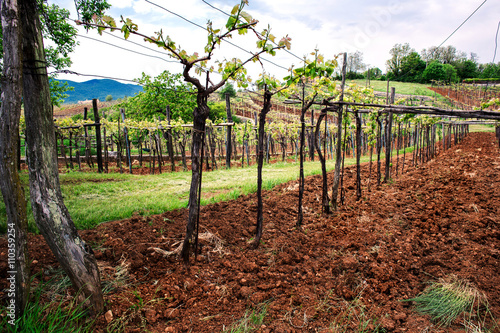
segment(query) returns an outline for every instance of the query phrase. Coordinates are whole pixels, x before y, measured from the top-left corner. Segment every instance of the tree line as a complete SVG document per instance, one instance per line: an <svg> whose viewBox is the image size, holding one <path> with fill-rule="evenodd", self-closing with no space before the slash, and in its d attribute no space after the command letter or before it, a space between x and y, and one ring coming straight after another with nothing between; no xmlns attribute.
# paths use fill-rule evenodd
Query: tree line
<svg viewBox="0 0 500 333"><path fill-rule="evenodd" d="M358 51L348 54L347 65L347 79L374 79L404 82L425 83L430 83L434 81L449 83L456 83L468 79L500 79L500 62L496 63L479 63L477 55L473 53L468 54L451 45L438 47L434 46L424 49L419 53L407 43L402 44L398 43L393 46L389 52L391 57L386 62L386 74L379 68L369 68L363 62L363 56L362 52ZM340 73L337 73L338 79L342 78Z"/></svg>

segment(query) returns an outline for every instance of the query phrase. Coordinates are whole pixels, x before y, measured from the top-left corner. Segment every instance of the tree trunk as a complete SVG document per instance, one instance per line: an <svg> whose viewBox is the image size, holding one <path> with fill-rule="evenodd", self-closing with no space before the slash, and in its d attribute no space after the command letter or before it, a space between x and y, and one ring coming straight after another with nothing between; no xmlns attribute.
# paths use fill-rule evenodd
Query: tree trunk
<svg viewBox="0 0 500 333"><path fill-rule="evenodd" d="M2 98L0 113L0 185L6 210L7 220L8 250L8 269L7 273L8 289L7 295L10 299L7 308L8 323L14 325L15 320L22 315L29 296L29 278L30 272L27 239L27 222L26 203L18 172L18 162L17 155L19 147L19 123L21 112L22 82L21 61L21 49L20 18L17 0L1 0L1 17L3 33L3 42L4 52L3 63L4 67L1 80Z"/></svg>
<svg viewBox="0 0 500 333"><path fill-rule="evenodd" d="M361 118L358 112L356 110L355 114L356 122L356 194L357 200L361 200L361 182L360 169L361 147L361 139L362 127Z"/></svg>
<svg viewBox="0 0 500 333"><path fill-rule="evenodd" d="M342 127L343 107L341 104L338 111L337 133L336 160L334 174L334 181L332 189L332 197L331 199L333 210L337 210L337 203L338 191L340 183L340 173L342 158ZM347 57L347 53L344 53L344 56L342 73L341 94L339 98L339 102L343 102L345 82L346 77Z"/></svg>
<svg viewBox="0 0 500 333"><path fill-rule="evenodd" d="M189 258L191 251L191 246L196 242L195 235L199 219L199 205L202 176L202 167L203 163L201 154L204 140L206 125L206 119L208 118L209 110L208 106L206 103L206 98L198 96L198 106L194 112L191 155L192 173L188 207L189 213L186 229L186 233L182 248L181 255L185 263L189 263Z"/></svg>
<svg viewBox="0 0 500 333"><path fill-rule="evenodd" d="M316 127L314 138L314 142L316 147L321 164L322 172L322 201L323 213L328 214L330 213L329 199L328 194L328 184L327 180L326 159L325 157L326 153L326 148L324 156L321 150L320 129L321 124L323 120L327 115L326 111L322 111L319 116L318 121ZM325 134L326 137L326 131Z"/></svg>
<svg viewBox="0 0 500 333"><path fill-rule="evenodd" d="M262 189L262 173L264 154L264 146L265 126L267 113L270 111L271 105L271 100L272 94L266 90L264 94L264 99L263 108L259 116L258 139L257 172L258 170L257 179L257 196L258 200L257 207L257 218L256 231L255 238L252 245L253 248L257 248L260 242L262 236L263 222L263 212Z"/></svg>
<svg viewBox="0 0 500 333"><path fill-rule="evenodd" d="M299 161L299 182L298 215L296 224L299 228L303 222L303 207L302 201L303 203L304 183L304 151L303 153L305 142L305 111L303 106L300 118L301 126L300 136Z"/></svg>
<svg viewBox="0 0 500 333"><path fill-rule="evenodd" d="M23 32L22 52L24 57L23 66L23 74L24 100L26 123L27 158L28 162L32 209L38 227L58 261L69 277L75 289L84 303L95 315L104 309L103 295L101 290L99 272L92 249L79 236L75 226L63 201L60 187L56 155L53 148L56 144L51 101L42 36L36 1L21 0L20 3Z"/></svg>

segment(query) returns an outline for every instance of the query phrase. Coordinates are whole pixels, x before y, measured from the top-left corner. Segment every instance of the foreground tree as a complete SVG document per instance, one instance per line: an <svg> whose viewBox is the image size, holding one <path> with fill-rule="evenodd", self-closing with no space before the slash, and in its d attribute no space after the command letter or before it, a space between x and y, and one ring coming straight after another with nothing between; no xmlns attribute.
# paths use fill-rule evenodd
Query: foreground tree
<svg viewBox="0 0 500 333"><path fill-rule="evenodd" d="M210 112L208 104L208 97L222 87L230 79L244 85L247 80L245 65L252 61L257 62L262 54L266 53L272 55L276 55L276 49L290 48L290 38L285 37L275 44L275 36L271 34L270 28L263 30L260 34L256 30L257 21L243 10L248 1L243 0L238 4L234 6L224 29L214 29L210 20L207 25L207 43L204 49L205 55L200 57L198 53L189 54L162 32L157 32L155 36L147 36L138 32L138 26L129 19L121 19L123 25L121 29L116 28L116 21L110 17L99 18L92 23L86 22L87 26L94 26L100 29L122 30L126 39L131 34L141 35L146 41L153 43L169 52L171 56L179 61L184 67L182 74L185 81L193 85L196 91L196 107L193 113L192 145L191 149L192 175L189 198L189 213L181 255L185 263L189 263L189 257L194 247L196 254L199 216L202 174L202 160L205 136L205 124ZM257 50L247 59L243 61L235 58L218 62L218 72L222 75L222 79L217 83L213 83L209 75L214 69L206 70L208 63L212 58L215 50L225 40L232 38L232 34L246 35L250 30L257 35ZM193 73L192 69L199 75L204 73L206 77L204 81Z"/></svg>
<svg viewBox="0 0 500 333"><path fill-rule="evenodd" d="M57 158L54 148L56 142L49 82L42 36L42 29L39 18L37 1L21 0L20 4L22 23L23 82L26 125L27 158L29 171L31 202L36 224L61 266L69 277L85 306L95 314L103 310L104 304L100 283L99 271L92 249L79 236L75 226L63 201L59 180Z"/></svg>
<svg viewBox="0 0 500 333"><path fill-rule="evenodd" d="M8 271L15 272L14 276L9 273L8 280L11 285L15 283L15 293L8 292L10 306L14 300L14 316L9 315L9 323L13 324L14 319L21 316L27 302L29 294L29 257L27 243L27 223L26 202L18 171L18 163L17 154L19 147L19 125L21 110L22 87L20 18L17 0L2 0L1 5L1 18L4 44L3 65L6 70L3 74L1 82L2 96L0 111L0 185L6 209L9 241L9 256L13 251L15 260L8 262Z"/></svg>
<svg viewBox="0 0 500 333"><path fill-rule="evenodd" d="M0 184L9 220L9 226L14 232L15 247L17 259L15 265L17 270L16 281L16 314L21 315L29 293L29 272L26 242L26 220L24 196L17 172L17 158L21 96L24 97L25 114L27 127L26 149L30 178L31 203L37 225L57 259L70 278L75 288L87 307L94 313L100 312L104 306L97 266L91 248L81 240L63 202L59 184L57 158L54 151L55 141L55 132L52 116L52 103L47 68L55 58L46 59L43 42L43 29L39 19L41 14L47 15L45 4L33 0L4 0L2 4L2 22L4 26L2 40L4 62L2 88L2 108L0 112L0 153L2 157L0 164L1 179ZM88 1L76 1L85 12L96 14L96 8L104 9L109 7L105 1L93 0L90 8ZM44 15L45 21L59 22L60 17L53 17ZM64 40L66 36L63 28L59 36ZM56 31L50 31L57 37ZM21 68L21 53L23 58Z"/></svg>
<svg viewBox="0 0 500 333"><path fill-rule="evenodd" d="M44 41L50 41L48 46L45 47L46 61L46 66L56 71L69 67L72 63L69 55L75 48L78 44L76 40L77 29L66 21L71 13L66 9L60 7L54 4L49 5L45 1L37 0L39 11L42 33ZM60 82L55 80L56 74L50 75L50 87L52 102L55 105L59 106L68 95L64 93L74 89L65 82ZM4 40L2 29L0 29L0 40ZM0 61L3 54L3 50L0 54ZM99 0L94 0L94 2L102 2ZM2 43L0 43L0 51L2 48ZM76 3L83 2L81 0Z"/></svg>

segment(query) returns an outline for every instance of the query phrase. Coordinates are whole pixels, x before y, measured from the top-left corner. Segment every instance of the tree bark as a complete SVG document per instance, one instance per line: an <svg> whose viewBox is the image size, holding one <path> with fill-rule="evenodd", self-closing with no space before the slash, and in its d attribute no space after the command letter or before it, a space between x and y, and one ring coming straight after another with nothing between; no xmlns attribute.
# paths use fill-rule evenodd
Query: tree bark
<svg viewBox="0 0 500 333"><path fill-rule="evenodd" d="M209 108L206 102L206 98L200 93L198 96L197 107L194 112L191 155L192 171L192 175L189 198L189 202L188 206L189 212L188 220L186 228L186 233L181 254L183 259L186 264L189 262L189 258L191 251L191 247L195 241L195 232L199 219L199 196L201 188L202 174L201 170L203 163L201 153L204 142L204 138L206 125L206 120L209 114Z"/></svg>
<svg viewBox="0 0 500 333"><path fill-rule="evenodd" d="M341 104L338 111L337 133L336 160L334 174L334 181L332 189L332 197L331 199L333 210L337 210L337 203L338 191L340 183L340 173L342 158L342 125L343 109L343 105ZM343 102L344 89L345 85L346 74L347 60L347 53L344 53L343 67L342 74L341 94L339 98L339 102Z"/></svg>
<svg viewBox="0 0 500 333"><path fill-rule="evenodd" d="M22 83L21 60L21 49L20 18L17 0L1 0L1 17L3 33L3 42L4 52L3 63L4 67L1 80L2 100L0 111L0 185L7 214L8 252L8 265L7 278L9 286L7 295L10 299L7 314L10 325L22 315L29 296L29 278L30 272L27 239L27 224L26 201L18 172L19 124L21 112ZM13 308L9 307L14 302Z"/></svg>
<svg viewBox="0 0 500 333"><path fill-rule="evenodd" d="M321 163L322 173L322 201L323 213L330 214L330 204L328 194L327 169L326 171L326 148L324 156L321 150L320 129L321 124L324 118L326 117L327 113L324 109L320 114L317 122L314 136L315 140L314 141L319 158ZM326 131L325 134L326 137Z"/></svg>
<svg viewBox="0 0 500 333"><path fill-rule="evenodd" d="M258 140L257 171L257 196L258 200L257 207L257 218L256 231L255 238L252 245L253 248L257 248L260 242L262 236L263 224L263 211L262 188L262 173L264 154L264 143L265 129L266 117L271 108L271 100L272 94L266 90L264 94L264 99L263 108L260 113L259 118L258 136Z"/></svg>
<svg viewBox="0 0 500 333"><path fill-rule="evenodd" d="M100 283L99 272L92 249L79 236L75 226L63 201L60 187L56 155L53 148L56 144L51 101L42 36L36 1L21 0L20 3L23 32L22 50L23 54L23 79L25 114L27 127L26 131L27 151L32 209L38 227L58 261L69 277L84 304L94 315L103 310L104 304Z"/></svg>
<svg viewBox="0 0 500 333"><path fill-rule="evenodd" d="M355 114L356 124L356 196L357 200L361 200L361 177L360 173L361 173L360 169L361 149L361 142L362 124L360 115L356 110Z"/></svg>
<svg viewBox="0 0 500 333"><path fill-rule="evenodd" d="M301 124L300 136L299 161L299 184L298 213L296 225L299 227L303 224L303 204L304 182L304 151L303 153L305 142L304 144L305 138L305 111L303 105L301 112L300 120Z"/></svg>

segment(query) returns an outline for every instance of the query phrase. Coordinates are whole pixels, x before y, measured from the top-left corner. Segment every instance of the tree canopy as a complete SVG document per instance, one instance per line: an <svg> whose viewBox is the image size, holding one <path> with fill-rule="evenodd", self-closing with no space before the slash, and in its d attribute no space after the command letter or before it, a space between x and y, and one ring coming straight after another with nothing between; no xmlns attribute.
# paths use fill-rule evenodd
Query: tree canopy
<svg viewBox="0 0 500 333"><path fill-rule="evenodd" d="M143 91L138 93L136 96L130 98L117 106L125 108L128 117L135 119L146 120L151 120L159 118L157 117L165 118L166 106L170 107L171 119L181 119L187 122L192 122L193 118L193 110L196 105L196 96L193 87L184 82L182 74L173 74L166 70L157 76L152 77L143 73L141 78L136 81L143 86Z"/></svg>

